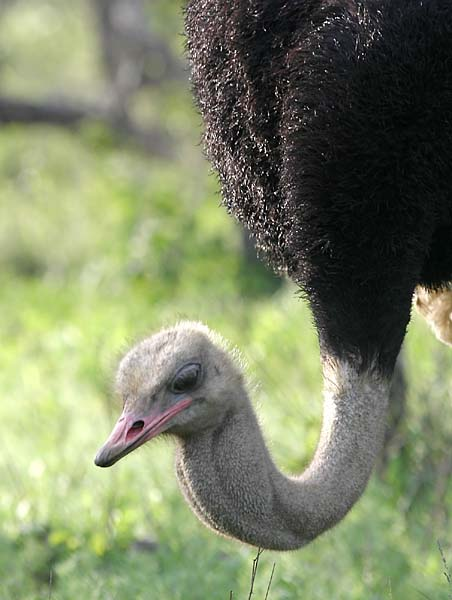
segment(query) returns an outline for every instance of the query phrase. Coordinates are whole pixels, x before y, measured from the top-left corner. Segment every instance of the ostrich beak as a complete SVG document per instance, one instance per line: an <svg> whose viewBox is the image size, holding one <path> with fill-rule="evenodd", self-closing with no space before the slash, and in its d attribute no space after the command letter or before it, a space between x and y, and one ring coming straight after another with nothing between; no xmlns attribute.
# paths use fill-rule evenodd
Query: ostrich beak
<svg viewBox="0 0 452 600"><path fill-rule="evenodd" d="M189 406L192 402L191 397L185 397L163 412L156 407L146 416L140 416L133 412L129 412L124 409L105 444L101 447L96 456L94 461L97 466L102 467L107 467L111 466L123 457L149 440L155 437L167 429L169 421L177 414Z"/></svg>

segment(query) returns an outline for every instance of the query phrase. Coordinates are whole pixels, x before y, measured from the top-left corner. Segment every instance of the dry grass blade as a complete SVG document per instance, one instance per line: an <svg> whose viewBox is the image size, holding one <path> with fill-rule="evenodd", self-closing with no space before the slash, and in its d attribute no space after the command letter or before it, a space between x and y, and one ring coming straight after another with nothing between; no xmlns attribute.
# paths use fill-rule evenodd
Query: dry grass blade
<svg viewBox="0 0 452 600"><path fill-rule="evenodd" d="M448 585L450 589L449 598L451 598L452 600L452 577L451 572L448 565L443 549L439 540L437 540L437 543L438 547L441 557L443 563L444 569L443 573L446 578Z"/></svg>
<svg viewBox="0 0 452 600"><path fill-rule="evenodd" d="M253 560L253 563L251 576L250 589L249 593L248 600L251 600L253 593L254 589L254 585L258 569L260 557L264 550L261 548L259 548L256 556Z"/></svg>
<svg viewBox="0 0 452 600"><path fill-rule="evenodd" d="M49 572L49 579L48 596L48 600L51 600L52 594L53 575L53 571L51 569Z"/></svg>
<svg viewBox="0 0 452 600"><path fill-rule="evenodd" d="M272 582L276 566L276 563L273 563L273 565L269 581L266 592L265 599L263 600L267 600L268 598Z"/></svg>

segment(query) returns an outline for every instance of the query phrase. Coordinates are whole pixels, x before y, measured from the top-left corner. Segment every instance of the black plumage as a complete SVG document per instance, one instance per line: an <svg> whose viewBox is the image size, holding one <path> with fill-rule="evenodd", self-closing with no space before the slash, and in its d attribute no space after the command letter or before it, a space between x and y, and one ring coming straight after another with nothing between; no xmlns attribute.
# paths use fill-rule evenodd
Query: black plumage
<svg viewBox="0 0 452 600"><path fill-rule="evenodd" d="M205 124L204 141L207 155L219 175L225 206L251 230L273 267L286 270L299 285L311 304L323 354L353 361L360 370L375 362L384 373L391 372L409 321L412 295L417 284L436 289L449 285L452 280L452 3L446 0L336 0L190 0L186 8L187 43L195 96Z"/></svg>

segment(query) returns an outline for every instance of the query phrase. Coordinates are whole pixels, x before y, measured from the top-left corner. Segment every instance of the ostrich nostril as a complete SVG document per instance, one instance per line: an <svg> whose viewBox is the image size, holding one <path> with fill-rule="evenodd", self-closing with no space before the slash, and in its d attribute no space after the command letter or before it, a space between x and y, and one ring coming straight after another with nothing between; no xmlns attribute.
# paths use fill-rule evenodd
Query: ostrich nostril
<svg viewBox="0 0 452 600"><path fill-rule="evenodd" d="M144 421L142 420L136 420L132 425L127 433L126 439L128 440L132 437L133 437L143 429L144 425Z"/></svg>

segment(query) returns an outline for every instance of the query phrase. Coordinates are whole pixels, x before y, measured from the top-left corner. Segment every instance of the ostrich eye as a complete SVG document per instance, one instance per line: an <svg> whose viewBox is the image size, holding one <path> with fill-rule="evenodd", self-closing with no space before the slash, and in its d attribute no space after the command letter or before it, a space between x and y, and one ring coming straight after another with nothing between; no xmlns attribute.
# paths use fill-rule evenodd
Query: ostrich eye
<svg viewBox="0 0 452 600"><path fill-rule="evenodd" d="M171 390L176 393L181 393L190 391L194 389L197 385L199 381L199 377L201 372L201 365L194 363L185 366L180 369L175 376L171 384Z"/></svg>

